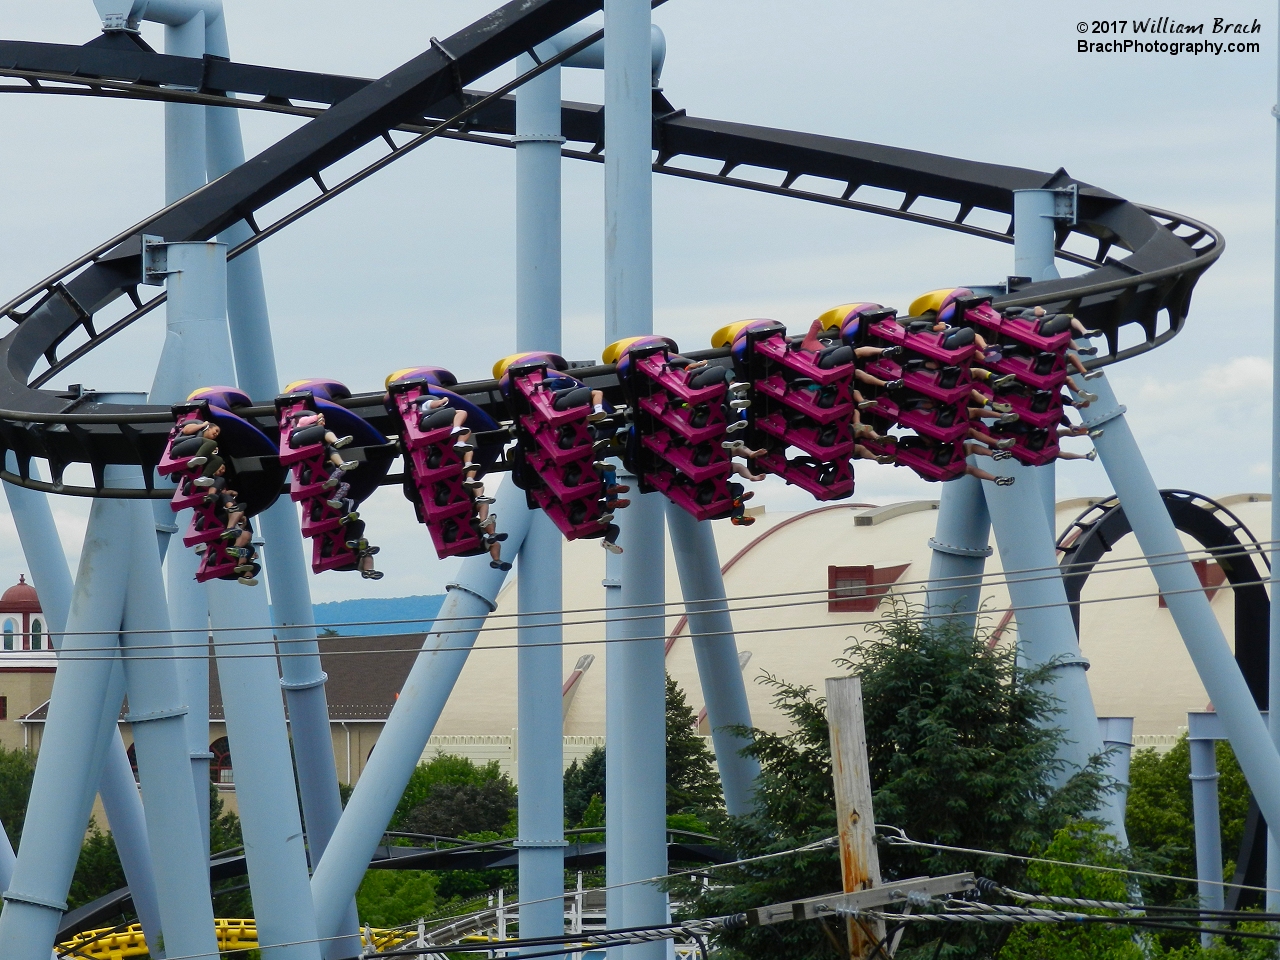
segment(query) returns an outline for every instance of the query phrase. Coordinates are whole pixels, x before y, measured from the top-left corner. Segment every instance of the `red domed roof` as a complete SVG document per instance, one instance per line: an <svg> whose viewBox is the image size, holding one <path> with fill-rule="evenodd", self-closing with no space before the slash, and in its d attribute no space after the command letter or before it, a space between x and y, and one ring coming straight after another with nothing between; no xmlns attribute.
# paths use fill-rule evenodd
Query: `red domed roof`
<svg viewBox="0 0 1280 960"><path fill-rule="evenodd" d="M37 613L42 612L36 589L25 581L25 575L20 575L19 583L6 590L0 598L0 613Z"/></svg>

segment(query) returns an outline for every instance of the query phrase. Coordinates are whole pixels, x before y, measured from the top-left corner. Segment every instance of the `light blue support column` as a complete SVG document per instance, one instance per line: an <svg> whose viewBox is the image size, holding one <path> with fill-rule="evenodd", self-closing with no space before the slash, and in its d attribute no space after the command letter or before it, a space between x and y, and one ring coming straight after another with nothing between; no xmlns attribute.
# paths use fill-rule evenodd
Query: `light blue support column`
<svg viewBox="0 0 1280 960"><path fill-rule="evenodd" d="M308 579L308 569L296 507L283 497L256 519L265 542L263 560L283 657L281 665L311 863L317 864L342 812L324 684L327 678L321 666ZM227 264L227 307L237 384L257 401L265 401L278 394L279 384L259 251L255 246ZM207 168L210 181L246 162L237 109L211 107L207 109ZM360 953L354 899L349 906L345 928L347 939L326 945L326 957L335 960ZM224 16L220 16L207 24L205 43L209 54L231 58ZM225 230L218 238L232 247L251 237L252 230L241 220Z"/></svg>
<svg viewBox="0 0 1280 960"><path fill-rule="evenodd" d="M124 686L111 680L118 667L118 637L128 580L131 540L130 517L125 500L95 500L92 507L48 713L17 861L0 917L0 938L6 960L49 960L92 805L92 785L100 782L105 750L120 707Z"/></svg>
<svg viewBox="0 0 1280 960"><path fill-rule="evenodd" d="M1123 818L1126 812L1128 794L1130 783L1130 768L1133 743L1133 717L1104 717L1098 719L1101 740L1104 750L1108 752L1106 772L1117 784L1116 792L1110 797L1106 811L1110 816ZM1118 822L1112 818L1111 823Z"/></svg>
<svg viewBox="0 0 1280 960"><path fill-rule="evenodd" d="M518 701L518 782L520 787L518 811L520 930L522 937L556 937L564 933L562 893L564 889L563 720L559 695L562 679L562 540L559 531L544 513L533 510L528 518L528 532L519 550ZM521 87L516 94L516 156L517 178L516 225L517 258L516 349L560 352L561 346L561 120L560 67L555 67ZM532 57L525 53L517 59L517 70L524 73L536 66Z"/></svg>
<svg viewBox="0 0 1280 960"><path fill-rule="evenodd" d="M728 814L738 816L750 813L754 806L753 795L760 768L756 759L742 756L741 752L752 741L732 731L730 727L752 727L751 716L712 528L710 521L698 521L672 502L666 502L666 516L687 616Z"/></svg>
<svg viewBox="0 0 1280 960"><path fill-rule="evenodd" d="M344 909L354 895L460 673L487 615L496 608L496 598L506 574L489 566L488 554L464 559L456 582L448 586L447 598L437 617L435 630L427 636L379 738L311 881L320 936L327 937L336 935ZM503 481L496 490L494 511L500 515L509 538L502 546L502 556L508 560L518 552L527 534L530 513L525 507L524 492Z"/></svg>
<svg viewBox="0 0 1280 960"><path fill-rule="evenodd" d="M605 0L605 248L605 343L652 332L653 302L652 265L652 30L650 0ZM664 619L658 606L653 617L638 616L635 609L624 611L616 632L621 638L653 637L611 644L606 659L608 704L606 723L607 779L607 862L611 885L665 874L665 726ZM660 494L633 494L631 506L617 516L623 553L617 568L622 606L665 602L664 507ZM609 892L607 912L610 927L664 923L667 916L665 895L655 887L637 884ZM612 957L638 960L664 957L666 946L657 942L609 950Z"/></svg>
<svg viewBox="0 0 1280 960"><path fill-rule="evenodd" d="M161 929L159 905L141 800L119 728L113 723L103 771L98 789L137 914L150 943L158 942ZM47 497L45 493L5 483L4 489L32 579L38 593L54 649L61 649L74 587L61 542ZM0 864L0 891L8 887L11 874ZM11 451L6 454L6 468L17 473L16 458ZM9 848L7 837L0 847L0 860ZM38 465L32 464L32 475L39 479ZM122 674L116 681L123 684Z"/></svg>
<svg viewBox="0 0 1280 960"><path fill-rule="evenodd" d="M165 954L177 957L218 957L218 943L214 928L207 855L196 789L191 778L185 719L187 712L176 661L168 657L169 627L159 559L149 526L150 512L145 502L125 501L132 532L128 587L123 612L124 668L130 711L126 718L133 730L148 836L157 884ZM138 468L108 467L107 479L119 486L143 486Z"/></svg>
<svg viewBox="0 0 1280 960"><path fill-rule="evenodd" d="M1100 397L1085 410L1088 428L1103 427L1103 435L1095 439L1096 449L1144 554L1162 558L1151 570L1212 703L1215 707L1263 815L1269 824L1280 824L1280 758L1189 560L1171 562L1180 554L1185 555L1181 541L1125 419L1125 408L1118 403L1106 376L1090 381L1090 391Z"/></svg>
<svg viewBox="0 0 1280 960"><path fill-rule="evenodd" d="M1024 665L1033 667L1055 661L1049 690L1060 700L1062 712L1052 719L1053 725L1063 727L1066 737L1057 755L1067 764L1057 779L1062 783L1104 750L1086 673L1088 663L1080 649L1061 577L1044 575L1056 569L1055 553L1033 469L1010 461L1001 471L1016 478L1014 485L1002 488L984 480L983 485L1006 576L1007 585L1017 619L1019 659ZM1111 834L1127 846L1122 809L1116 810L1114 793L1105 800L1100 815L1112 825Z"/></svg>
<svg viewBox="0 0 1280 960"><path fill-rule="evenodd" d="M631 506L617 516L622 529L618 542L624 549L617 565L620 582L618 621L613 624L606 656L606 862L608 884L631 884L608 892L607 913L610 928L666 923L666 896L654 885L632 883L666 874L665 677L665 555L663 532L664 497L659 494L633 495ZM610 956L658 958L665 956L665 944L654 943L610 949ZM620 480L635 487L636 480L620 471Z"/></svg>
<svg viewBox="0 0 1280 960"><path fill-rule="evenodd" d="M1074 192L1049 189L1014 190L1014 275L1037 281L1058 279L1060 275L1055 265L1056 223L1060 220L1074 220ZM1038 488L1047 515L1051 535L1056 537L1056 462L1034 468L1033 481Z"/></svg>
<svg viewBox="0 0 1280 960"><path fill-rule="evenodd" d="M226 316L226 245L219 242L165 243L163 257L167 292L165 341L148 401L154 404L171 404L185 400L194 388L229 383L232 366ZM208 605L205 591L194 579L200 559L180 542L173 551L165 551L168 601L173 642L189 654L208 649ZM187 655L177 660L179 681L188 710L185 722L191 775L202 820L202 831L207 851L209 797L208 657ZM152 501L158 532L165 518L179 530L186 530L193 514L189 508L174 515L167 501Z"/></svg>
<svg viewBox="0 0 1280 960"><path fill-rule="evenodd" d="M170 204L204 185L206 181L205 168L205 108L199 105L167 102L164 106L165 122L165 203ZM165 54L200 59L205 55L205 14L203 10L191 9L186 19L179 22L175 16L165 26Z"/></svg>
<svg viewBox="0 0 1280 960"><path fill-rule="evenodd" d="M177 664L179 681L188 710L185 724L191 775L198 806L201 811L202 835L206 859L209 853L210 762L209 717L208 602L204 588L194 580L200 561L200 557L179 542L174 550L168 552L166 564L168 606L174 646L181 652ZM188 509L176 515L184 532L191 521L192 511Z"/></svg>
<svg viewBox="0 0 1280 960"><path fill-rule="evenodd" d="M518 642L521 646L518 658L518 779L519 916L521 937L558 936L564 934L564 867L563 726L560 692L562 681L562 618L561 533L542 511L533 511L520 553Z"/></svg>
<svg viewBox="0 0 1280 960"><path fill-rule="evenodd" d="M968 634L972 634L982 598L981 591L986 558L993 552L989 544L991 522L981 480L966 475L942 485L935 535L928 541L932 552L927 599L929 615L934 618L954 616Z"/></svg>
<svg viewBox="0 0 1280 960"><path fill-rule="evenodd" d="M1190 754L1190 775L1193 804L1193 820L1200 909L1220 911L1225 910L1225 889L1222 885L1223 871L1218 786L1219 775L1216 766L1216 742L1220 737L1218 718L1214 713L1189 712L1188 717L1188 734ZM1201 943L1206 948L1212 945L1212 933L1201 933Z"/></svg>
<svg viewBox="0 0 1280 960"><path fill-rule="evenodd" d="M307 863L276 659L265 587L246 587L233 581L212 580L205 584L233 765L251 889L263 955L266 960L318 960L322 956L308 879ZM347 905L344 900L335 910L340 920Z"/></svg>

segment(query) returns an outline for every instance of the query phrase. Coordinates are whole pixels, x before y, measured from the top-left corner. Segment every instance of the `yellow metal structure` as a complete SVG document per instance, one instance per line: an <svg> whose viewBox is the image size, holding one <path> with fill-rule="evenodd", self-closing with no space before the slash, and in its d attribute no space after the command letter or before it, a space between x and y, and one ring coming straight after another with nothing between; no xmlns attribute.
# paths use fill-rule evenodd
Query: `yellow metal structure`
<svg viewBox="0 0 1280 960"><path fill-rule="evenodd" d="M145 958L150 956L140 924L135 923L125 928L108 928L83 932L71 939L57 945L58 956L88 960L125 960L129 958ZM259 945L255 919L215 919L215 925L219 952L257 949ZM367 945L371 943L379 949L394 947L416 937L416 931L400 929L390 930L365 928L362 932L362 941Z"/></svg>

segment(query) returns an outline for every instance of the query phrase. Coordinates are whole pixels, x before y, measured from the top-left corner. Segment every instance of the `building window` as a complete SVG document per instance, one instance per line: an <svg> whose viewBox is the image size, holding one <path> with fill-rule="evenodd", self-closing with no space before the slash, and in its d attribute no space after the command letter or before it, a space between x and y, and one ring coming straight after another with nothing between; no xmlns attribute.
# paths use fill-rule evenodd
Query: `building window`
<svg viewBox="0 0 1280 960"><path fill-rule="evenodd" d="M891 585L898 580L910 564L901 564L888 567L877 568L872 565L845 566L829 565L828 570L828 612L874 612Z"/></svg>
<svg viewBox="0 0 1280 960"><path fill-rule="evenodd" d="M38 619L32 620L31 635L31 650L42 650L42 622Z"/></svg>
<svg viewBox="0 0 1280 960"><path fill-rule="evenodd" d="M212 743L209 749L213 756L210 762L210 779L214 784L223 785L233 785L234 781L231 754L227 737L222 737Z"/></svg>
<svg viewBox="0 0 1280 960"><path fill-rule="evenodd" d="M7 720L7 696L0 696L0 720Z"/></svg>
<svg viewBox="0 0 1280 960"><path fill-rule="evenodd" d="M3 634L4 650L9 651L14 650L14 644L15 622L11 619L5 619L3 626Z"/></svg>

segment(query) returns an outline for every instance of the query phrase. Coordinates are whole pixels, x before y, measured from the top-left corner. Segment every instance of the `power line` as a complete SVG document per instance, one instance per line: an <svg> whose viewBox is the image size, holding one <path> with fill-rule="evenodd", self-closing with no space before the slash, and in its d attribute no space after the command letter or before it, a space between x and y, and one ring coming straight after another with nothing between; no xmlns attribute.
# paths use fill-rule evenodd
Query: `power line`
<svg viewBox="0 0 1280 960"><path fill-rule="evenodd" d="M832 587L816 589L745 595L733 597L689 600L684 599L607 607L585 607L523 612L491 613L484 617L485 629L491 632L518 629L519 624L489 626L491 620L561 616L560 620L528 624L533 627L571 627L603 623L614 624L677 615L663 611L668 607L686 607L685 616L723 612L734 613L822 603L832 600ZM944 585L957 581L956 585L989 588L1060 579L1075 566L1096 575L1136 571L1188 562L1192 554L1206 553L1213 559L1236 554L1234 550L1202 548L1184 551L1100 560L1095 563L1018 569L974 576L959 576L901 581L885 585L887 595L906 597L927 594L929 589L901 590L900 587ZM289 631L317 628L431 623L431 628L421 632L443 634L457 631L435 629L439 623L473 622L481 617L464 616L379 619L308 624L258 625L215 628L219 634L262 630ZM196 631L155 628L89 631L79 630L47 631L49 636L146 635ZM575 614L619 611L652 609L652 613L578 620L562 619ZM729 605L757 600L785 599L792 597L815 597L811 600L735 607ZM281 638L282 643L307 642L312 638ZM1217 589L1235 589L1236 585L1225 580ZM1272 579L1260 577L1255 584L1271 583ZM1047 571L1040 577L1019 575ZM1171 558L1157 563L1149 562L1162 557ZM981 609L959 613L982 613Z"/></svg>
<svg viewBox="0 0 1280 960"><path fill-rule="evenodd" d="M490 651L585 646L663 640L671 639L668 633L633 637L599 637L583 640L533 641L525 643L483 644L454 647L447 646L340 650L325 651L322 655L331 657L361 654L377 655ZM119 657L157 660L170 659L179 660L208 658L208 640L197 644L106 645L99 647L64 649L58 652L58 660L95 660ZM220 641L215 638L212 643L215 655L221 658L304 657L317 655L308 651L276 650L299 641L283 640L260 640ZM1008 613L1066 606L1071 607L1200 593L1206 588L1199 587L1182 590L1146 592L1117 596L1006 607ZM731 632L736 637L814 630L817 624L793 624L774 627L754 628L734 627ZM218 649L228 647L262 647L268 645L273 648L270 652L250 653L221 653ZM694 639L724 636L726 632L717 631L699 632L689 631L676 637ZM426 636L446 636L472 632L464 629L441 631L430 630ZM989 609L980 608L972 611L949 611L945 616L958 616L967 613L989 613ZM191 647L191 652L153 653L147 651L179 651L183 646ZM174 633L191 633L191 630L181 630ZM891 597L902 597L906 594L892 594Z"/></svg>
<svg viewBox="0 0 1280 960"><path fill-rule="evenodd" d="M1123 868L1081 863L995 851L919 841L908 836L902 828L893 825L875 824L877 830L894 831L883 838L884 842L892 846L911 846L1022 861L1023 862L1072 867L1145 878L1183 882L1192 884L1203 883L1229 888L1265 893L1280 892L1271 888L1177 876Z"/></svg>

